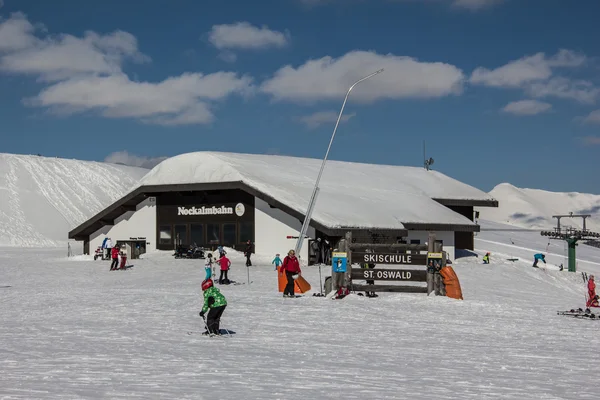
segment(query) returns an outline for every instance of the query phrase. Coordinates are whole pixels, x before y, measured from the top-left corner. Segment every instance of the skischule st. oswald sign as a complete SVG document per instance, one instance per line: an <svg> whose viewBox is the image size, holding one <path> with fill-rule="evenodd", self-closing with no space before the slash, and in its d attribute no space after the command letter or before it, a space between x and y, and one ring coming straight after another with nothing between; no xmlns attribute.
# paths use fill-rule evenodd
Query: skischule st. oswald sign
<svg viewBox="0 0 600 400"><path fill-rule="evenodd" d="M405 254L383 253L374 253L352 252L352 261L354 262L370 264L381 264L404 265L426 265L427 259L427 255L417 254Z"/></svg>

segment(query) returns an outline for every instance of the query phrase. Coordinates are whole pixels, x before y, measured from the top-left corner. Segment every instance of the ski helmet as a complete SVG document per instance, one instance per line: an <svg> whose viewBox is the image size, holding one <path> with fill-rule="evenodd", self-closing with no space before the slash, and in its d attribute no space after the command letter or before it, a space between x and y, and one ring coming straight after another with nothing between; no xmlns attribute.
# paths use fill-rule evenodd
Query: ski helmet
<svg viewBox="0 0 600 400"><path fill-rule="evenodd" d="M207 290L208 288L213 287L213 281L211 279L207 279L202 282L202 286L201 286L203 291Z"/></svg>

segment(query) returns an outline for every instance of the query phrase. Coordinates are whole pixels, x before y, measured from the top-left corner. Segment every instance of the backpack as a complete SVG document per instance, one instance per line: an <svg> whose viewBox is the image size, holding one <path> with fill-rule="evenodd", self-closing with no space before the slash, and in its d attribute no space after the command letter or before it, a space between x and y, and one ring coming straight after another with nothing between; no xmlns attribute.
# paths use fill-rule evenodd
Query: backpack
<svg viewBox="0 0 600 400"><path fill-rule="evenodd" d="M338 289L336 293L335 299L342 299L346 296L350 294L350 292L348 288L343 286Z"/></svg>

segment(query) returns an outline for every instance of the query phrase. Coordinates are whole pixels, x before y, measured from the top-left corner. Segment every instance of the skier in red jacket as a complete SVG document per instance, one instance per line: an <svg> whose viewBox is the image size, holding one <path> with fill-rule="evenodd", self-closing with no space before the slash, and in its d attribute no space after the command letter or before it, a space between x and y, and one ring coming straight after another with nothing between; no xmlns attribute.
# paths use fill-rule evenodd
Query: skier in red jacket
<svg viewBox="0 0 600 400"><path fill-rule="evenodd" d="M295 255L295 250L290 250L284 259L280 272L285 272L287 280L287 284L284 290L283 297L295 297L294 288L294 275L300 275L301 271L299 261Z"/></svg>
<svg viewBox="0 0 600 400"><path fill-rule="evenodd" d="M595 290L596 288L595 282L594 275L590 275L588 281L588 300L586 306L587 307L600 307L598 299L598 297Z"/></svg>
<svg viewBox="0 0 600 400"><path fill-rule="evenodd" d="M119 253L119 249L117 246L113 246L111 250L112 263L111 264L110 270L114 270L118 268L118 264L119 260L118 259Z"/></svg>
<svg viewBox="0 0 600 400"><path fill-rule="evenodd" d="M231 283L229 279L228 278L228 270L229 270L231 266L231 261L225 256L227 255L222 255L218 261L218 262L220 266L220 273L219 284L229 284Z"/></svg>

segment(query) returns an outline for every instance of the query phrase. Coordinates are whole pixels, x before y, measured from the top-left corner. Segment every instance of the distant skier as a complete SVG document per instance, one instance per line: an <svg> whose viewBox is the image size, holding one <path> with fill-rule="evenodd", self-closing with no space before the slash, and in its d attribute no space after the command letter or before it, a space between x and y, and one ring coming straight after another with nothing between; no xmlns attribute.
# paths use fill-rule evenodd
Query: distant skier
<svg viewBox="0 0 600 400"><path fill-rule="evenodd" d="M106 253L106 259L110 259L111 257L111 252L113 247L111 238L109 237L108 237L105 243Z"/></svg>
<svg viewBox="0 0 600 400"><path fill-rule="evenodd" d="M114 246L116 247L112 247L111 252L112 261L111 265L110 270L114 270L117 269L119 262L119 251L118 247Z"/></svg>
<svg viewBox="0 0 600 400"><path fill-rule="evenodd" d="M205 280L207 280L211 279L212 275L212 265L214 261L213 261L212 257L212 253L208 253L207 256L207 260L205 264L205 271L206 275Z"/></svg>
<svg viewBox="0 0 600 400"><path fill-rule="evenodd" d="M219 257L222 258L227 254L223 247L224 246L220 246L218 247Z"/></svg>
<svg viewBox="0 0 600 400"><path fill-rule="evenodd" d="M218 262L220 266L220 273L219 284L230 284L230 280L228 278L228 270L230 269L231 265L231 261L224 255L219 258Z"/></svg>
<svg viewBox="0 0 600 400"><path fill-rule="evenodd" d="M244 254L245 254L246 258L246 265L247 267L252 266L251 260L252 250L252 244L250 240L248 240L247 243Z"/></svg>
<svg viewBox="0 0 600 400"><path fill-rule="evenodd" d="M596 288L595 282L594 275L590 275L588 281L588 286L587 284L588 292L588 299L586 305L586 307L600 307L598 299L598 297L595 290Z"/></svg>
<svg viewBox="0 0 600 400"><path fill-rule="evenodd" d="M490 262L490 253L488 252L484 255L483 259L483 263L485 264L489 264Z"/></svg>
<svg viewBox="0 0 600 400"><path fill-rule="evenodd" d="M275 264L275 271L279 270L278 269L282 264L282 260L280 259L280 255L278 252L272 262L272 264Z"/></svg>
<svg viewBox="0 0 600 400"><path fill-rule="evenodd" d="M226 297L213 285L213 281L209 279L202 281L202 286L204 302L202 309L199 315L204 318L204 315L208 312L206 320L207 330L203 334L209 334L220 335L220 319L227 305Z"/></svg>
<svg viewBox="0 0 600 400"><path fill-rule="evenodd" d="M537 265L540 260L544 262L544 264L546 264L545 257L545 255L540 253L534 255L534 260L533 267L535 268L539 268Z"/></svg>

